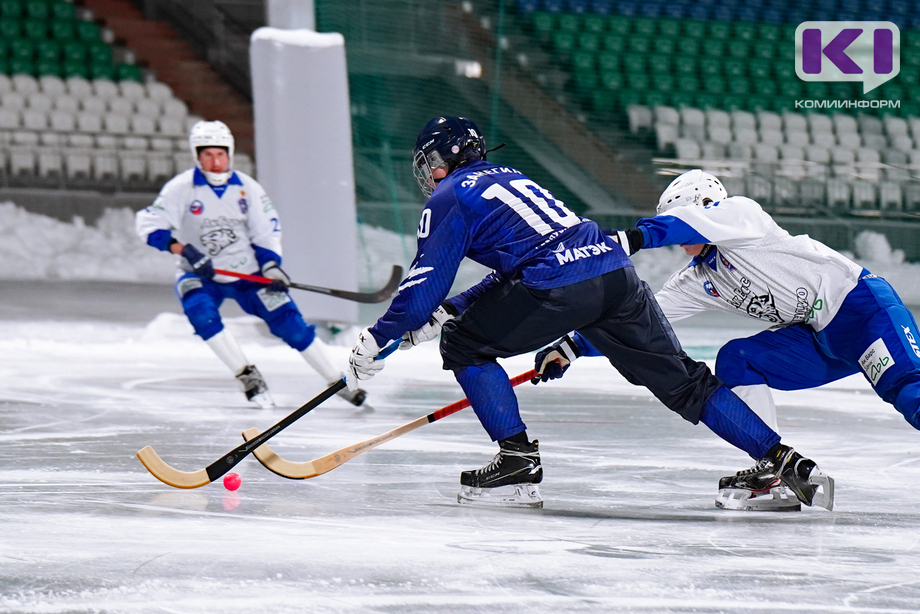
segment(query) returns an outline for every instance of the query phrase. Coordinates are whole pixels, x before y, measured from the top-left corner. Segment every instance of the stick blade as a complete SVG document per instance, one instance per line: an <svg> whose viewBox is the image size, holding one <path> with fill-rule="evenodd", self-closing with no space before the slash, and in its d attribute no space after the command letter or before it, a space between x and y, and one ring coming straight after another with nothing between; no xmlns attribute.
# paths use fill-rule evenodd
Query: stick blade
<svg viewBox="0 0 920 614"><path fill-rule="evenodd" d="M276 454L267 444L263 444L254 450L253 454L264 467L277 475L290 479L305 479L314 477L320 474L315 469L311 461L301 463L289 461ZM242 432L243 439L248 442L256 437L261 433L255 428L250 428Z"/></svg>
<svg viewBox="0 0 920 614"><path fill-rule="evenodd" d="M147 446L137 452L136 456L149 472L162 482L173 487L186 489L197 488L211 483L206 470L202 469L194 472L186 472L175 469L166 463L151 446Z"/></svg>

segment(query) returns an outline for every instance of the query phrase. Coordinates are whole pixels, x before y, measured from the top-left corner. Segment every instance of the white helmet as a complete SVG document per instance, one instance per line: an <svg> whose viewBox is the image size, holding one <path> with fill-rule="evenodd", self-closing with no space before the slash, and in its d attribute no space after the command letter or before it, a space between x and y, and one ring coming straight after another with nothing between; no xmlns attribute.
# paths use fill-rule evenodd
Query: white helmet
<svg viewBox="0 0 920 614"><path fill-rule="evenodd" d="M706 205L707 201L715 203L727 198L728 194L719 179L714 176L699 169L693 169L677 177L666 189L662 194L657 205L657 213L661 214L676 207L687 205Z"/></svg>
<svg viewBox="0 0 920 614"><path fill-rule="evenodd" d="M222 121L199 121L192 127L189 139L190 149L196 165L205 176L209 183L213 185L223 185L228 181L232 173L234 150L234 138L229 128ZM199 156L199 149L208 147L218 147L227 149L229 160L228 172L222 173L215 173L204 171L201 167Z"/></svg>

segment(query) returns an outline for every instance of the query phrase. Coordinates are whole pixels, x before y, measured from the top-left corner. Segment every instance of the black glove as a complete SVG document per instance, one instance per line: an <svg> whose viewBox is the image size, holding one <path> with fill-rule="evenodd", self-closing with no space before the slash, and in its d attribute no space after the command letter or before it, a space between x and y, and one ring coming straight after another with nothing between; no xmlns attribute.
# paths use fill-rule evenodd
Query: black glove
<svg viewBox="0 0 920 614"><path fill-rule="evenodd" d="M627 256L630 256L642 249L644 244L644 236L641 231L636 228L629 228L625 230L611 229L603 229L602 232L621 245Z"/></svg>
<svg viewBox="0 0 920 614"><path fill-rule="evenodd" d="M187 244L181 249L181 254L189 263L192 268L194 273L205 278L212 279L215 275L215 271L210 256L204 255L192 244Z"/></svg>
<svg viewBox="0 0 920 614"><path fill-rule="evenodd" d="M262 267L262 275L273 280L268 287L269 292L287 292L291 281L287 275L274 260L265 263Z"/></svg>
<svg viewBox="0 0 920 614"><path fill-rule="evenodd" d="M535 369L538 375L531 380L534 385L541 381L545 382L549 380L561 378L570 365L572 361L581 356L580 352L573 338L567 335L552 345L538 352L535 358Z"/></svg>

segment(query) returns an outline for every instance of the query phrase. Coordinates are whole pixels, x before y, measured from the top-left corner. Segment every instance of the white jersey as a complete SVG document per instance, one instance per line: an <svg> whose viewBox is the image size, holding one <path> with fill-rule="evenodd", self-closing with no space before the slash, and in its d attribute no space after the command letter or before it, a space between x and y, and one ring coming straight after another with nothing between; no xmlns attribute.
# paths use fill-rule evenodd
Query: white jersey
<svg viewBox="0 0 920 614"><path fill-rule="evenodd" d="M136 214L136 231L145 242L149 235L158 230L171 231L174 238L181 243L194 245L203 253L210 256L215 268L250 274L257 273L260 269L253 246L265 248L281 257L281 231L277 212L263 188L252 178L238 171L234 172L220 196L204 179L202 174L193 168L178 175L165 185L152 205ZM236 278L217 275L214 280L223 283L236 282ZM181 271L192 271L185 259L180 257L178 264Z"/></svg>
<svg viewBox="0 0 920 614"><path fill-rule="evenodd" d="M669 244L666 236L681 237L682 244L692 244L687 240L691 228L696 234L694 243L706 243L711 245L685 269L674 274L655 296L668 320L676 321L705 310L719 310L736 313L782 326L805 323L819 331L828 325L838 311L845 297L856 285L863 271L862 267L807 235L793 236L783 229L753 200L743 197L732 197L705 207L692 205L675 208L660 216L638 223L651 222L652 247Z"/></svg>

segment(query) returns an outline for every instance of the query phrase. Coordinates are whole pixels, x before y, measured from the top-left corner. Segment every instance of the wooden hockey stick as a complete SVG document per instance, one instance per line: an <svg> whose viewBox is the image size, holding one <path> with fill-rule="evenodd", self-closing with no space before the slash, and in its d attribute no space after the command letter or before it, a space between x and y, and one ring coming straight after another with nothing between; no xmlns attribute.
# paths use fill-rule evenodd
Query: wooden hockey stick
<svg viewBox="0 0 920 614"><path fill-rule="evenodd" d="M325 390L280 421L259 435L232 450L205 468L192 472L181 471L172 467L164 461L150 445L137 452L136 456L152 475L164 483L177 488L197 488L216 481L257 448L347 386L344 377L331 385ZM400 341L396 340L380 352L376 359L381 360L393 353L399 346Z"/></svg>
<svg viewBox="0 0 920 614"><path fill-rule="evenodd" d="M278 455L265 443L254 450L255 456L263 466L279 476L292 479L309 479L328 472L334 469L364 452L407 433L448 416L470 406L469 400L465 398L461 400L376 437L351 445L311 461L303 462L295 462L287 460ZM537 376L536 372L532 370L510 379L511 386L516 386ZM249 428L241 434L246 441L254 441L261 436L256 428Z"/></svg>
<svg viewBox="0 0 920 614"><path fill-rule="evenodd" d="M389 299L397 290L402 279L403 271L402 266L394 265L390 278L385 286L379 290L372 292L353 292L290 282L289 287L314 292L361 303L378 303ZM216 274L233 277L267 285L277 280L257 275L246 274L220 269L215 269Z"/></svg>

